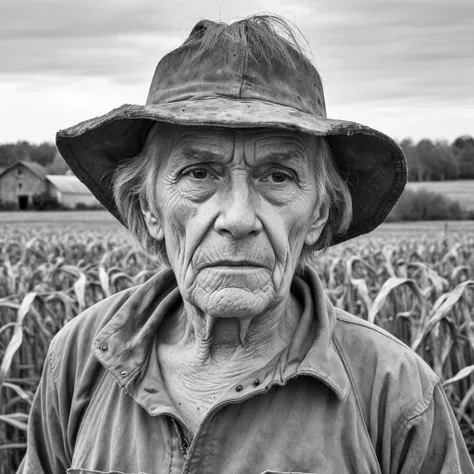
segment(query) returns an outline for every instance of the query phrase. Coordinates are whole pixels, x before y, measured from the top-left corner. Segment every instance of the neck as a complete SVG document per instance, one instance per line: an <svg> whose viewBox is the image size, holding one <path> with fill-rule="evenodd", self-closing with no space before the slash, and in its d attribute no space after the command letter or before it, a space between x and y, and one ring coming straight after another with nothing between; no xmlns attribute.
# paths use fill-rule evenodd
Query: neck
<svg viewBox="0 0 474 474"><path fill-rule="evenodd" d="M253 318L215 318L204 313L198 308L186 302L182 311L179 316L168 319L160 338L161 342L169 346L176 346L183 362L185 358L195 369L227 367L233 365L245 367L249 370L255 366L269 361L288 344L298 323L301 313L301 308L297 301L290 295L276 307Z"/></svg>

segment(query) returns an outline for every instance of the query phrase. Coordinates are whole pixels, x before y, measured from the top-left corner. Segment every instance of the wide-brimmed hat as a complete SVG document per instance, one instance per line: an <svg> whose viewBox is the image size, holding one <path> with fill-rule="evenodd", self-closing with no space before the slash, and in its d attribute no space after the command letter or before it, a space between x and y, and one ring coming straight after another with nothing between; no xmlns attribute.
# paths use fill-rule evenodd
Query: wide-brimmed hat
<svg viewBox="0 0 474 474"><path fill-rule="evenodd" d="M57 147L71 169L105 207L124 225L114 202L111 178L111 173L121 162L140 153L150 129L156 121L189 126L212 126L235 128L271 128L291 130L326 137L340 173L347 181L352 196L353 219L346 233L333 237L333 245L371 231L383 222L400 196L406 183L406 162L402 151L396 142L381 132L355 122L327 118L322 83L316 68L288 41L285 49L260 44L260 51L251 50L245 32L251 30L252 24L243 20L236 26L204 20L198 23L182 45L168 54L158 63L145 105L124 105L102 116L89 120L57 133Z"/></svg>

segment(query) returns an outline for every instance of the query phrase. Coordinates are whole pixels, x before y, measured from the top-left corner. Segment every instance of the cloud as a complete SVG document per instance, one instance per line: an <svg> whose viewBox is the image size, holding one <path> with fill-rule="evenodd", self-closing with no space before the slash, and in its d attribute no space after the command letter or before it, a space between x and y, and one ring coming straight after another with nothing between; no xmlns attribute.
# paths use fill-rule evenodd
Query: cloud
<svg viewBox="0 0 474 474"><path fill-rule="evenodd" d="M94 76L106 77L113 82L133 81L151 69L165 53L176 47L186 38L195 23L206 17L217 19L221 10L225 10L227 18L249 14L255 10L255 2L242 0L237 8L234 2L228 2L212 0L197 2L190 0L157 1L143 0L86 0L77 1L49 0L32 1L28 0L2 0L2 15L0 19L0 76L30 74L36 76L47 75ZM260 1L261 6L278 5L278 1Z"/></svg>
<svg viewBox="0 0 474 474"><path fill-rule="evenodd" d="M445 100L461 101L473 94L472 83L474 76L474 31L472 24L474 5L470 0L449 2L417 1L378 1L370 0L362 2L336 0L325 4L315 13L314 18L302 18L302 31L309 31L316 62L320 65L327 84L339 89L340 100L373 101L412 98L431 100L436 97ZM305 0L309 8L312 2Z"/></svg>
<svg viewBox="0 0 474 474"><path fill-rule="evenodd" d="M106 111L113 99L114 105L135 100L143 102L156 64L161 57L182 42L198 20L205 18L230 20L257 12L270 12L282 15L296 23L309 41L314 61L323 77L329 112L345 114L341 118L364 117L371 121L381 114L402 134L415 134L429 122L441 132L448 129L441 116L455 113L459 120L452 119L449 127L462 126L465 120L472 119L474 68L474 29L471 25L474 12L473 0L452 0L448 2L436 2L432 0L327 0L204 0L99 0L66 1L60 0L2 0L0 23L0 83L17 97L0 99L0 108L11 107L15 101L25 103L37 97L36 103L47 106L48 101L55 104L51 120L56 126L61 117L74 118L61 110L55 96L59 94L65 108L80 111L80 119ZM405 122L393 111L411 115ZM15 124L9 124L13 135Z"/></svg>
<svg viewBox="0 0 474 474"><path fill-rule="evenodd" d="M0 56L5 59L0 63L0 75L31 75L33 79L40 76L65 75L76 77L106 77L113 81L136 81L150 67L146 60L157 50L159 57L180 43L175 32L171 29L178 24L159 14L159 9L151 7L151 2L131 2L103 0L99 3L86 0L79 2L64 2L52 1L28 2L28 6L13 0L7 9L8 15L2 15L0 31Z"/></svg>

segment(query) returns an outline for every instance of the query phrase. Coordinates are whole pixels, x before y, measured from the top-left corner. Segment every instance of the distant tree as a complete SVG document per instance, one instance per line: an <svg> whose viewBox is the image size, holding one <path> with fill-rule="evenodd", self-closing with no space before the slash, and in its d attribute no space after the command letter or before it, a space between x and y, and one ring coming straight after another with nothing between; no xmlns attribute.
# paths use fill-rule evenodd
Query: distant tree
<svg viewBox="0 0 474 474"><path fill-rule="evenodd" d="M448 179L457 179L460 174L459 166L457 161L451 148L447 143L442 141L434 142L428 139L423 139L415 146L419 162L419 171L418 175L419 181L440 181Z"/></svg>
<svg viewBox="0 0 474 474"><path fill-rule="evenodd" d="M8 166L19 161L33 161L45 166L46 166L52 162L55 156L57 150L54 144L47 142L42 143L38 145L32 144L27 141L19 141L16 143L9 143L0 145L0 167Z"/></svg>
<svg viewBox="0 0 474 474"><path fill-rule="evenodd" d="M405 155L407 160L408 174L408 181L421 181L422 170L421 166L420 159L418 152L411 138L407 138L402 140L399 144L403 151Z"/></svg>
<svg viewBox="0 0 474 474"><path fill-rule="evenodd" d="M28 160L31 152L31 145L26 141L20 141L16 143L9 143L0 145L0 166L8 166L18 161L24 160Z"/></svg>
<svg viewBox="0 0 474 474"><path fill-rule="evenodd" d="M447 141L441 140L435 142L436 152L438 155L440 163L443 163L444 173L443 180L455 180L459 179L460 175L460 167L457 159L452 148Z"/></svg>
<svg viewBox="0 0 474 474"><path fill-rule="evenodd" d="M466 179L474 179L474 139L467 135L459 137L451 144L444 140L433 141L428 139L423 139L415 144L411 138L406 138L398 143L404 152L407 160L408 176L408 181L432 181Z"/></svg>
<svg viewBox="0 0 474 474"><path fill-rule="evenodd" d="M469 211L465 210L460 203L441 194L431 192L422 188L415 191L409 189L405 190L400 199L392 210L387 221L407 221L430 220L455 220L470 219L471 215Z"/></svg>
<svg viewBox="0 0 474 474"><path fill-rule="evenodd" d="M30 156L32 147L30 143L27 141L20 141L15 144L13 144L11 149L12 151L13 157L15 162L17 161L24 160L28 160L29 156Z"/></svg>
<svg viewBox="0 0 474 474"><path fill-rule="evenodd" d="M53 162L54 159L57 152L56 146L53 143L44 142L38 145L32 145L31 148L29 159L40 164L45 167Z"/></svg>
<svg viewBox="0 0 474 474"><path fill-rule="evenodd" d="M474 146L467 146L457 155L457 160L460 171L460 179L474 179Z"/></svg>
<svg viewBox="0 0 474 474"><path fill-rule="evenodd" d="M439 170L439 164L435 162L438 158L435 153L435 145L428 139L424 139L417 143L416 148L420 163L420 181L428 181L433 180L433 177L437 175Z"/></svg>
<svg viewBox="0 0 474 474"><path fill-rule="evenodd" d="M457 155L461 152L466 148L474 148L474 138L468 135L463 135L458 137L457 137L452 144L452 148L455 154Z"/></svg>
<svg viewBox="0 0 474 474"><path fill-rule="evenodd" d="M6 167L10 165L14 162L9 149L7 145L3 144L4 145L0 145L0 167Z"/></svg>
<svg viewBox="0 0 474 474"><path fill-rule="evenodd" d="M67 174L70 169L67 164L58 151L56 151L53 161L47 166L47 173L53 175L63 175Z"/></svg>

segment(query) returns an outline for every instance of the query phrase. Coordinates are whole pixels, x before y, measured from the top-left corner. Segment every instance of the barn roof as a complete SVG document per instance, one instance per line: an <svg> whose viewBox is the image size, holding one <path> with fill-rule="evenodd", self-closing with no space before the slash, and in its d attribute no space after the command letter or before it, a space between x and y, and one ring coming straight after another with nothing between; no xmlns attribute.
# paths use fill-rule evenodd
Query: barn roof
<svg viewBox="0 0 474 474"><path fill-rule="evenodd" d="M0 177L4 175L10 171L10 170L22 165L28 169L37 176L43 181L46 179L46 168L39 164L39 163L22 160L14 163L0 171Z"/></svg>
<svg viewBox="0 0 474 474"><path fill-rule="evenodd" d="M76 176L72 175L47 175L46 178L57 190L63 193L78 194L92 194L89 190Z"/></svg>

